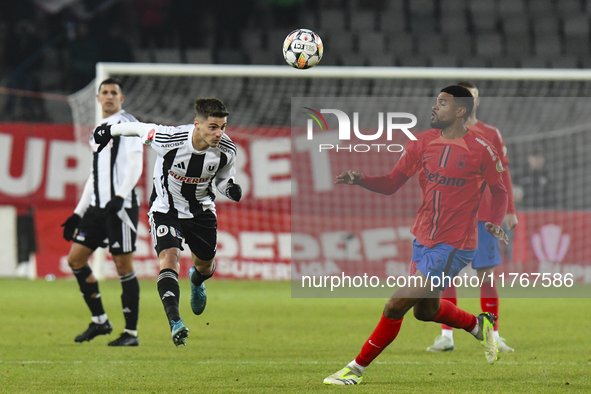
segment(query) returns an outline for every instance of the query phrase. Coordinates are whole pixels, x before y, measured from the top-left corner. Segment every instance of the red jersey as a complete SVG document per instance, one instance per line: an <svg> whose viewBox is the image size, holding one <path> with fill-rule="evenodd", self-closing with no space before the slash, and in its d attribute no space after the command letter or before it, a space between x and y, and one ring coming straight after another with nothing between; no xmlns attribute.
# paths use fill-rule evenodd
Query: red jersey
<svg viewBox="0 0 591 394"><path fill-rule="evenodd" d="M508 192L508 200L507 213L515 214L514 196L513 196L511 180L508 170L509 159L507 153L507 149L500 131L495 127L479 120L475 125L468 127L469 130L472 130L484 136L484 139L492 143L494 149L498 152L504 169L503 178L504 184ZM492 196L489 188L486 186L478 212L478 221L486 222L491 221L492 214L491 210L492 204Z"/></svg>
<svg viewBox="0 0 591 394"><path fill-rule="evenodd" d="M419 209L417 218L410 231L423 246L431 247L443 243L459 249L477 249L477 212L485 185L495 185L501 181L503 166L495 149L477 133L470 131L462 138L454 139L443 139L440 129L432 129L418 135L416 141L408 141L405 152L394 168L410 178L415 173L421 171L419 181L422 191L422 203Z"/></svg>

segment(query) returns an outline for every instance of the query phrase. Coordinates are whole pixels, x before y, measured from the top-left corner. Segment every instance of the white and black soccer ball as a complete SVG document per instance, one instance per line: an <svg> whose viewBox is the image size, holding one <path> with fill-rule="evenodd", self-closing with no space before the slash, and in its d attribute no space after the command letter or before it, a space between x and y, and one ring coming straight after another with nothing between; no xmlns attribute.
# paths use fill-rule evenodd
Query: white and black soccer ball
<svg viewBox="0 0 591 394"><path fill-rule="evenodd" d="M289 34L286 38L283 45L283 54L286 61L292 67L300 69L305 69L313 67L321 60L323 53L323 43L319 36L311 30L307 29L296 29Z"/></svg>

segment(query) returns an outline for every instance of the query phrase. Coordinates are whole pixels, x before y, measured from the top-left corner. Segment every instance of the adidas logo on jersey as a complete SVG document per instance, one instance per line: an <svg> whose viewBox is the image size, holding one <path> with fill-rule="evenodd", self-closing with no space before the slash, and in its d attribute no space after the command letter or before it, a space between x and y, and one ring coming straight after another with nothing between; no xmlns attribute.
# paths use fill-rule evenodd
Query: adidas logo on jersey
<svg viewBox="0 0 591 394"><path fill-rule="evenodd" d="M168 291L162 296L162 300L164 300L164 298L171 297L175 297L175 294L173 292L169 291Z"/></svg>
<svg viewBox="0 0 591 394"><path fill-rule="evenodd" d="M184 162L180 162L175 165L174 166L174 167L185 170L186 169L185 164Z"/></svg>

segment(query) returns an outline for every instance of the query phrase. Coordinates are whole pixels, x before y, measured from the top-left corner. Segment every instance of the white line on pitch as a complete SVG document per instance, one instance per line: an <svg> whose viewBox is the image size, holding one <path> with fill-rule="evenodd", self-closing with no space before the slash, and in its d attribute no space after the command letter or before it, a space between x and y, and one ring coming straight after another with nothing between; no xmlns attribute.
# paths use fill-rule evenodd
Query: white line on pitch
<svg viewBox="0 0 591 394"><path fill-rule="evenodd" d="M222 360L192 361L188 361L176 360L175 363L206 364L224 364L247 365L323 365L343 364L343 361L252 361ZM0 360L0 364L100 364L105 364L156 363L169 362L166 360L159 361L151 360L130 360L94 361L88 361L74 360L70 361L54 360ZM473 361L431 361L427 362L415 361L377 361L373 364L382 365L450 365L473 364ZM588 365L588 362L555 362L533 361L507 361L499 360L497 364L504 365L552 365L563 366Z"/></svg>

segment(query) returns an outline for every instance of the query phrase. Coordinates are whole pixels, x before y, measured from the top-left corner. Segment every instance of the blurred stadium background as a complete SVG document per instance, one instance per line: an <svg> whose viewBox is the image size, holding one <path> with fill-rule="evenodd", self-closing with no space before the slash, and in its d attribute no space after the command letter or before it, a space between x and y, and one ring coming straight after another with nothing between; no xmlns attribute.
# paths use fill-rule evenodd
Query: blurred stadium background
<svg viewBox="0 0 591 394"><path fill-rule="evenodd" d="M246 191L246 199L238 205L220 201L220 277L289 279L291 215L293 203L327 225L315 227L318 252L294 255L295 272L331 273L330 259L356 260L338 253L358 241L362 259L393 274L403 274L410 254L408 229L420 198L416 188L407 188L396 201L349 190L340 195L333 190L312 189L292 200L291 179L309 175L309 167L293 165L308 160L305 150L294 150L290 134L290 97L433 97L441 87L465 78L437 78L440 67L488 69L490 76L474 80L484 97L478 118L501 128L508 147L521 222L504 254L507 270L531 273L538 269L574 273L577 282L591 282L590 247L587 242L591 186L584 176L591 169L588 98L591 94L591 76L584 72L591 63L590 40L591 3L583 0L408 0L404 1L382 0L221 0L216 2L181 0L27 0L0 4L0 132L2 156L0 163L0 201L4 223L14 223L3 228L3 256L0 273L5 276L70 276L65 259L69 246L61 237L59 224L70 214L89 169L88 134L94 123L96 62L202 65L210 71L204 76L124 74L125 109L145 122L178 124L192 121L192 100L202 96L219 96L232 111L230 136L239 144L241 160L238 177ZM317 78L273 76L240 68L233 76L215 76L221 65L277 65L284 72L293 71L284 62L280 48L287 33L298 27L311 28L321 36L327 49L316 71L329 66L365 66L369 76L338 78L325 75ZM156 277L157 264L145 224L140 227L136 268L141 277ZM423 67L436 76L415 78L371 78L372 67ZM388 171L392 164L363 159L345 160L331 156L332 177L346 165L358 165L359 169L374 174ZM497 69L552 69L556 73L540 79L492 76ZM332 201L340 199L343 210L356 209L367 217L344 226ZM154 154L146 148L147 161L140 187L145 198L149 192ZM324 232L340 232L331 256L323 242ZM379 253L364 254L373 235L386 241ZM386 211L398 218L396 227L375 218L387 218ZM104 264L105 276L116 276L112 264ZM32 255L35 264L26 265Z"/></svg>

